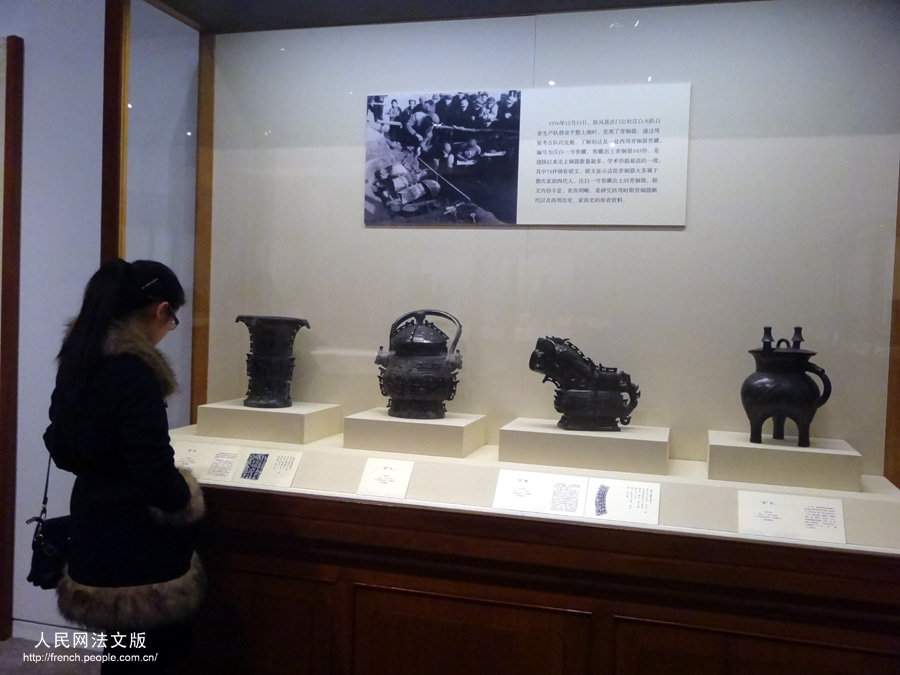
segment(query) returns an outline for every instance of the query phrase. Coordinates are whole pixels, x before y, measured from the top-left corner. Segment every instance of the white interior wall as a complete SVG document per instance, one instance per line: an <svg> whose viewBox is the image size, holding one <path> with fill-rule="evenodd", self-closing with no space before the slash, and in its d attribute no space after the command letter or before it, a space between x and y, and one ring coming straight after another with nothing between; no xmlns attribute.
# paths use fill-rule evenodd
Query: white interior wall
<svg viewBox="0 0 900 675"><path fill-rule="evenodd" d="M18 445L16 491L13 618L17 620L61 625L54 593L34 588L26 580L31 555L30 542L34 527L23 522L39 511L47 460L42 440L55 374L55 360L66 319L77 312L84 284L99 264L99 250L104 4L95 0L4 0L0 5L0 33L16 34L24 39L24 93L18 414ZM51 516L67 514L72 475L52 470L49 506Z"/></svg>
<svg viewBox="0 0 900 675"><path fill-rule="evenodd" d="M866 473L882 472L892 273L900 143L900 9L891 2L779 0L767 2L551 15L534 17L220 35L216 48L216 107L209 401L235 398L246 391L247 328L233 322L236 314L280 314L308 318L313 328L297 335L294 398L343 404L345 415L386 403L378 389L374 357L395 318L408 310L430 307L451 311L463 322L461 385L448 410L487 414L493 443L499 427L518 416L555 418L552 387L526 367L535 339L548 333L570 338L596 361L628 371L644 392L632 423L670 427L674 458L704 459L707 429L748 430L739 395L741 381L755 368L747 350L758 346L763 325L774 325L776 337L790 337L794 325L803 325L807 344L835 383L834 395L813 422L813 436L844 438L863 453ZM686 229L662 231L607 229L364 229L363 220L365 96L387 92L546 87L552 78L561 86L691 82L692 98Z"/></svg>
<svg viewBox="0 0 900 675"><path fill-rule="evenodd" d="M178 380L179 388L168 402L169 423L171 427L185 426L190 422L192 301L197 102L198 32L141 0L131 3L129 70L129 96L126 189L126 260L147 259L159 260L172 268L185 288L187 303L178 313L182 324L159 345L170 361Z"/></svg>

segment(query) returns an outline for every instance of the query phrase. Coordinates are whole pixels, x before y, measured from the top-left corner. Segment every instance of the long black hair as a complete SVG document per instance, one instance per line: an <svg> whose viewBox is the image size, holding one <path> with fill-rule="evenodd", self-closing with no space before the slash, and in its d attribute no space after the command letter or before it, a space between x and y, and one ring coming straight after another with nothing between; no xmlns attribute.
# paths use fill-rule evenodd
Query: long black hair
<svg viewBox="0 0 900 675"><path fill-rule="evenodd" d="M71 391L76 391L86 384L92 371L102 356L103 342L114 321L125 319L155 302L166 301L174 311L185 304L184 289L171 269L158 261L140 260L129 263L120 259L115 259L103 265L91 278L86 286L81 309L64 340L57 358L59 365L57 384Z"/></svg>

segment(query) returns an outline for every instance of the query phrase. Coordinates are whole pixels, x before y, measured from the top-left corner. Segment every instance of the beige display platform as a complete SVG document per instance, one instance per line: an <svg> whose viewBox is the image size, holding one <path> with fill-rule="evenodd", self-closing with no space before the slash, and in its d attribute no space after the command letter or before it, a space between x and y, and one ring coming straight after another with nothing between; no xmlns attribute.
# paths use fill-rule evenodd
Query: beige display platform
<svg viewBox="0 0 900 675"><path fill-rule="evenodd" d="M278 492L324 494L354 500L365 467L370 459L388 457L412 461L415 465L404 501L448 508L492 512L499 475L503 469L530 470L538 474L616 478L620 480L645 482L651 480L660 484L658 528L682 532L691 531L715 536L742 537L739 531L739 496L742 491L841 499L848 549L869 548L900 556L900 491L883 476L864 475L860 492L834 491L779 485L708 480L706 461L670 459L666 475L512 464L498 461L499 450L497 445L485 445L463 458L415 455L344 448L342 435L337 435L306 445L257 442L247 449L248 441L197 436L194 426L170 431L177 464L192 465L201 483ZM251 452L263 452L267 449L273 453L301 455L299 465L290 487L267 484L251 485L248 481L214 479L203 474L219 453L232 454L238 464ZM803 544L804 540L792 539L793 544Z"/></svg>
<svg viewBox="0 0 900 675"><path fill-rule="evenodd" d="M853 491L861 491L862 456L843 440L833 439L811 438L809 448L797 447L797 437L787 437L783 440L775 440L769 435L763 435L761 443L750 443L748 433L715 431L710 430L709 438L708 479L825 489Z"/></svg>
<svg viewBox="0 0 900 675"><path fill-rule="evenodd" d="M349 416L344 419L344 447L358 449L448 457L464 457L485 444L486 434L485 415L479 415L447 412L444 419L428 420L404 419L389 416L386 407L372 409Z"/></svg>
<svg viewBox="0 0 900 675"><path fill-rule="evenodd" d="M500 429L499 444L499 461L662 475L668 474L668 428L636 426L622 426L620 432L580 431L561 430L554 420L518 418Z"/></svg>
<svg viewBox="0 0 900 675"><path fill-rule="evenodd" d="M197 435L203 436L273 442L305 444L340 433L341 429L341 406L334 404L295 402L288 408L256 408L243 406L243 398L198 406Z"/></svg>

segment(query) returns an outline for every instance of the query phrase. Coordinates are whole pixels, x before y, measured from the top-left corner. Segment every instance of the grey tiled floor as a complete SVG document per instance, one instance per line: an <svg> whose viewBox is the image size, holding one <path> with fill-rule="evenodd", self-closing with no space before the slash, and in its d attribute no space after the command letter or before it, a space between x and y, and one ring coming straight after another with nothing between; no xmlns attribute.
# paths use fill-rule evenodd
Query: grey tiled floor
<svg viewBox="0 0 900 675"><path fill-rule="evenodd" d="M42 675L97 675L100 671L100 662L86 663L82 662L44 661L40 663L25 661L22 655L29 654L45 655L52 653L68 657L75 656L94 655L98 653L81 649L68 649L64 648L50 649L43 647L36 648L33 640L14 638L0 642L0 675L23 673Z"/></svg>

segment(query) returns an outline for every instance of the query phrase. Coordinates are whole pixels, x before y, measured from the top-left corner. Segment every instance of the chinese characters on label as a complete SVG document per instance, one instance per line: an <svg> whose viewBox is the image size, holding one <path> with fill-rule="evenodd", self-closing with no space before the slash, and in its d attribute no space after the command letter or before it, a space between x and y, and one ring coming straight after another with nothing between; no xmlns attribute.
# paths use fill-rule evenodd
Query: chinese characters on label
<svg viewBox="0 0 900 675"><path fill-rule="evenodd" d="M685 222L690 94L690 84L535 89L523 92L522 103L521 147L518 186L518 224L538 225L684 226Z"/></svg>
<svg viewBox="0 0 900 675"><path fill-rule="evenodd" d="M405 497L414 466L414 462L406 460L396 460L373 458L369 458L366 463L357 490L357 494L401 499Z"/></svg>
<svg viewBox="0 0 900 675"><path fill-rule="evenodd" d="M176 464L190 468L199 479L220 482L231 482L279 487L288 487L293 483L303 453L291 451L281 451L277 452L264 448L236 446L227 449L211 444L200 444L188 443L176 439L173 443Z"/></svg>
<svg viewBox="0 0 900 675"><path fill-rule="evenodd" d="M556 512L578 514L582 485L565 482L558 482L554 484L551 500L550 510Z"/></svg>
<svg viewBox="0 0 900 675"><path fill-rule="evenodd" d="M625 498L631 510L647 511L651 507L654 502L654 491L648 487L638 486L627 486Z"/></svg>
<svg viewBox="0 0 900 675"><path fill-rule="evenodd" d="M537 132L535 195L534 200L536 204L621 204L658 194L663 142L660 135L660 117L551 120Z"/></svg>
<svg viewBox="0 0 900 675"><path fill-rule="evenodd" d="M601 478L593 478L522 471L500 470L493 503L493 508L538 513L555 514L629 522L658 524L659 484Z"/></svg>
<svg viewBox="0 0 900 675"><path fill-rule="evenodd" d="M739 533L805 540L838 543L846 543L841 500L821 497L739 491L738 506Z"/></svg>
<svg viewBox="0 0 900 675"><path fill-rule="evenodd" d="M217 452L213 458L205 477L213 479L229 480L233 474L235 461L237 457L237 452Z"/></svg>

